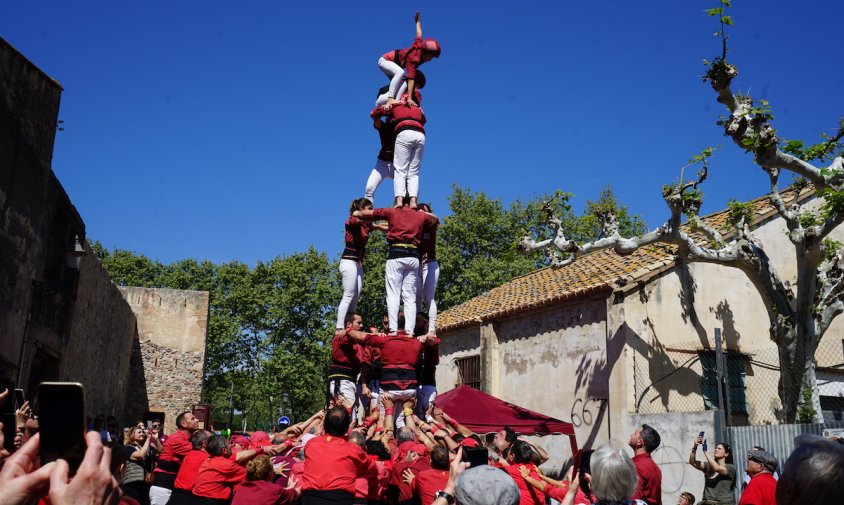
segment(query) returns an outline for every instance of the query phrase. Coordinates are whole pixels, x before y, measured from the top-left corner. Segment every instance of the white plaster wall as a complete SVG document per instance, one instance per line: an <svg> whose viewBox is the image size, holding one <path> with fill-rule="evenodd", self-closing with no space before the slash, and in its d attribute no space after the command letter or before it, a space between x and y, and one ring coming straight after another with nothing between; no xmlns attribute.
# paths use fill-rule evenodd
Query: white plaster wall
<svg viewBox="0 0 844 505"><path fill-rule="evenodd" d="M504 400L574 424L578 445L583 446L606 438L606 403L609 371L605 353L606 327L606 301L602 299L538 313L526 318L511 319L494 325L499 342L500 368L501 373L498 396Z"/></svg>

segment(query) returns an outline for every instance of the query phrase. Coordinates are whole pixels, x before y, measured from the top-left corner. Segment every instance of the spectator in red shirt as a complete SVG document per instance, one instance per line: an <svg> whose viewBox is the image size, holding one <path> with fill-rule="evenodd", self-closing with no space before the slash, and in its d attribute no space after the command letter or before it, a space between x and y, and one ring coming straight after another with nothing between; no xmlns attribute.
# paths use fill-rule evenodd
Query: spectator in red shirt
<svg viewBox="0 0 844 505"><path fill-rule="evenodd" d="M231 505L291 505L295 503L300 493L293 482L286 488L272 482L276 473L269 457L264 455L251 459L246 466L246 481L239 485Z"/></svg>
<svg viewBox="0 0 844 505"><path fill-rule="evenodd" d="M422 39L421 13L415 12L416 36L411 47L404 49L397 49L383 54L378 61L378 66L390 80L390 85L387 92L379 96L376 102L377 106L396 103L396 98L405 95L403 83L406 84L406 92L409 96L410 105L415 105L412 99L418 83L416 82L418 70L418 66L441 55L441 48L438 42L432 38Z"/></svg>
<svg viewBox="0 0 844 505"><path fill-rule="evenodd" d="M194 502L192 492L200 465L210 456L205 449L205 445L211 433L205 430L197 430L189 437L193 448L184 458L175 479L173 489L167 505L190 505Z"/></svg>
<svg viewBox="0 0 844 505"><path fill-rule="evenodd" d="M194 497L193 501L194 505L221 505L229 503L235 486L245 480L246 474L246 468L231 459L231 449L225 437L218 435L213 435L206 441L206 447L209 457L202 462L197 473L192 493Z"/></svg>
<svg viewBox="0 0 844 505"><path fill-rule="evenodd" d="M305 461L302 479L302 505L320 505L325 504L352 505L355 487L355 482L358 477L366 477L377 474L375 462L367 457L366 453L358 446L349 442L346 437L350 423L350 415L345 408L335 406L326 413L324 424L325 435L314 438L308 442L305 452Z"/></svg>
<svg viewBox="0 0 844 505"><path fill-rule="evenodd" d="M750 477L750 481L740 497L739 505L777 505L776 496L777 482L772 474L778 470L778 462L776 457L764 450L752 450L748 452L746 462L746 472Z"/></svg>
<svg viewBox="0 0 844 505"><path fill-rule="evenodd" d="M650 455L660 444L661 439L656 429L644 423L632 433L629 443L634 452L633 460L638 478L638 483L632 499L639 499L650 505L662 505L661 494L661 471Z"/></svg>
<svg viewBox="0 0 844 505"><path fill-rule="evenodd" d="M185 412L176 417L177 431L168 437L164 444L158 463L154 472L154 480L149 492L151 505L166 505L169 499L177 473L184 457L193 449L190 440L190 435L198 429L198 421L191 412Z"/></svg>

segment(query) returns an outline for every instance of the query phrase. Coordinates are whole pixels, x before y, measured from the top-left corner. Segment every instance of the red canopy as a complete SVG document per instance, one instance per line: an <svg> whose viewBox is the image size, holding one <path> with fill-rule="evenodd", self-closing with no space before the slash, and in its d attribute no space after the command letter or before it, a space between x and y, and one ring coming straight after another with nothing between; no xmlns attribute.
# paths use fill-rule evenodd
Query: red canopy
<svg viewBox="0 0 844 505"><path fill-rule="evenodd" d="M570 423L553 418L501 400L495 397L465 385L461 385L456 388L438 395L435 402L436 406L442 409L463 425L477 433L485 433L501 431L505 425L522 435L537 435L559 433L571 436L574 446L574 426Z"/></svg>

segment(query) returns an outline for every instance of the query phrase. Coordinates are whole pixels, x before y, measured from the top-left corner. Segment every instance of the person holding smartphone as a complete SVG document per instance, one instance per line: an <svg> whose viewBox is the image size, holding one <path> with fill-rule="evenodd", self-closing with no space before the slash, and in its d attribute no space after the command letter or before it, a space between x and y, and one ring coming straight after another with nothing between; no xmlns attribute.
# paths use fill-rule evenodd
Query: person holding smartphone
<svg viewBox="0 0 844 505"><path fill-rule="evenodd" d="M705 484L701 504L710 505L735 505L733 493L736 483L736 470L732 459L731 448L728 444L722 443L716 444L713 454L703 451L705 461L698 461L696 456L698 446L706 443L702 433L695 438L689 458L689 464L705 474Z"/></svg>
<svg viewBox="0 0 844 505"><path fill-rule="evenodd" d="M125 494L135 500L141 505L149 505L149 486L146 482L145 478L151 464L151 457L150 446L152 437L148 436L144 428L136 426L130 429L123 442L127 460L124 466L124 471L120 483Z"/></svg>

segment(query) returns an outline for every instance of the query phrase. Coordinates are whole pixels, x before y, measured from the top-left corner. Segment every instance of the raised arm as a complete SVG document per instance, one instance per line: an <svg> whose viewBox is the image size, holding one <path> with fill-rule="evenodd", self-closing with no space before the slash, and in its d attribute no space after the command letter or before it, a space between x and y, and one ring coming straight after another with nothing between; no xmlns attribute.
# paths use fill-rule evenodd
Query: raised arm
<svg viewBox="0 0 844 505"><path fill-rule="evenodd" d="M689 457L688 463L699 471L704 472L705 470L705 465L701 462L696 459L696 452L698 447L702 441L702 437L698 436L695 440L692 447Z"/></svg>
<svg viewBox="0 0 844 505"><path fill-rule="evenodd" d="M421 38L422 36L421 18L421 14L418 10L415 14L416 36L417 37Z"/></svg>

